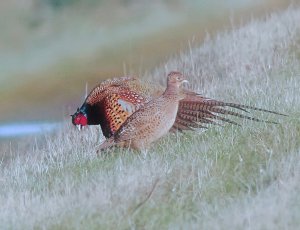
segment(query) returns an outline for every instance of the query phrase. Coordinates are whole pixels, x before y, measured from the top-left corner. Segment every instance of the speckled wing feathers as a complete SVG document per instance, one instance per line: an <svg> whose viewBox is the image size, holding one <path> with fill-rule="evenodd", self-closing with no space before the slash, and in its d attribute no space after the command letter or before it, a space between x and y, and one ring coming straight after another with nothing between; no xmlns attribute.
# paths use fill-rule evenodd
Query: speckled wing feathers
<svg viewBox="0 0 300 230"><path fill-rule="evenodd" d="M94 88L84 102L90 105L99 104L99 102L104 110L104 118L108 124L109 130L104 133L114 134L119 128L127 119L130 115L141 107L150 100L153 98L147 93L147 89L145 91L142 85L140 85L137 79L132 77L124 77L120 78L116 78L107 80L103 82ZM141 93L143 89L145 93Z"/></svg>
<svg viewBox="0 0 300 230"><path fill-rule="evenodd" d="M109 94L103 101L103 105L105 113L105 116L110 128L110 130L112 134L116 132L119 128L126 120L132 113L131 111L131 113L123 109L119 102L121 98L119 94ZM128 108L129 107L133 107L134 106L131 102L126 102Z"/></svg>
<svg viewBox="0 0 300 230"><path fill-rule="evenodd" d="M109 94L115 93L119 93L122 89L123 90L127 89L129 84L132 82L136 81L136 78L132 77L123 77L119 78L115 78L104 81L95 87L87 97L85 101L87 103L91 105L98 103Z"/></svg>

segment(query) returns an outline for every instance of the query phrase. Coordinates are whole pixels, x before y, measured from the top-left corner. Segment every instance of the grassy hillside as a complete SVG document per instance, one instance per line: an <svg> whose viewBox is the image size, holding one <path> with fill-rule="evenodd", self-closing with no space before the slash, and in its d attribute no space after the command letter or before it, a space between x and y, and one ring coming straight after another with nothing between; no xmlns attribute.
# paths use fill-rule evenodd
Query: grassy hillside
<svg viewBox="0 0 300 230"><path fill-rule="evenodd" d="M0 201L1 205L0 220L0 228L13 229L169 229L298 229L300 222L300 96L299 92L300 84L300 8L290 8L284 12L268 16L265 20L254 20L244 27L221 33L213 38L209 38L199 47L191 47L189 51L180 54L144 77L165 84L165 73L171 70L183 71L190 79L192 88L205 95L213 98L253 105L289 114L288 118L255 113L258 117L279 121L279 125L242 121L243 127L228 125L224 127L212 127L208 131L173 135L165 137L148 151L139 154L126 150L112 150L98 158L95 153L95 143L97 139L97 127L89 128L80 133L71 126L69 121L54 135L21 141L14 145L5 144L1 145L2 158L0 170Z"/></svg>

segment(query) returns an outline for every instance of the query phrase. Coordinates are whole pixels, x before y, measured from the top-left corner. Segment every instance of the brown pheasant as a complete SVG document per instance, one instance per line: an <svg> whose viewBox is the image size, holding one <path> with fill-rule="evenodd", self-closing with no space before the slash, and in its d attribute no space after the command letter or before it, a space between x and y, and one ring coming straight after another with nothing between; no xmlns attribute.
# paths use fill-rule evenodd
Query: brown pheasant
<svg viewBox="0 0 300 230"><path fill-rule="evenodd" d="M132 77L122 77L107 80L101 83L92 90L81 107L72 115L72 121L79 129L84 126L89 125L101 125L102 132L106 138L111 137L127 119L130 115L150 101L162 95L164 91L163 87L148 83L144 83L137 79ZM205 124L218 124L216 121L226 122L237 125L237 123L223 116L228 115L259 122L263 120L248 116L236 111L228 110L228 108L237 109L244 112L248 112L247 109L283 115L279 113L250 106L233 103L228 103L203 97L195 92L183 90L184 98L180 100L177 115L171 131L176 131L193 130L196 128L206 128Z"/></svg>
<svg viewBox="0 0 300 230"><path fill-rule="evenodd" d="M105 141L100 145L99 150L107 148L114 145L125 146L138 150L147 149L150 145L150 144L166 134L172 127L175 121L180 100L184 99L185 95L180 90L180 85L186 81L182 74L178 72L171 72L167 78L167 88L161 96L150 101L131 115L110 138Z"/></svg>

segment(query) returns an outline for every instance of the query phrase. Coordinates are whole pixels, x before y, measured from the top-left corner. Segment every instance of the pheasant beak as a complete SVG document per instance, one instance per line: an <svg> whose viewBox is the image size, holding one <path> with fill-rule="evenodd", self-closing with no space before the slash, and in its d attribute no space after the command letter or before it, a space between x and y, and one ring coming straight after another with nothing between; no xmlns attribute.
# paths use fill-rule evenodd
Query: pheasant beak
<svg viewBox="0 0 300 230"><path fill-rule="evenodd" d="M182 80L181 83L182 86L184 83L189 84L189 81L187 80Z"/></svg>
<svg viewBox="0 0 300 230"><path fill-rule="evenodd" d="M79 124L75 126L77 127L80 132L82 128L82 125Z"/></svg>

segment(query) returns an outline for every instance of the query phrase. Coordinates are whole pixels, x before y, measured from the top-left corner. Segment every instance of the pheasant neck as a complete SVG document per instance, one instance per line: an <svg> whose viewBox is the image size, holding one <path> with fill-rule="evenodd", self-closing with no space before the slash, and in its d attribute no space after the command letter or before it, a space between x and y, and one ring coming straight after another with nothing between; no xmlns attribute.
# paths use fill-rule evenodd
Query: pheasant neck
<svg viewBox="0 0 300 230"><path fill-rule="evenodd" d="M164 96L170 96L175 97L173 96L177 97L178 96L179 98L180 94L180 90L178 86L177 85L169 84L166 89L164 93Z"/></svg>

